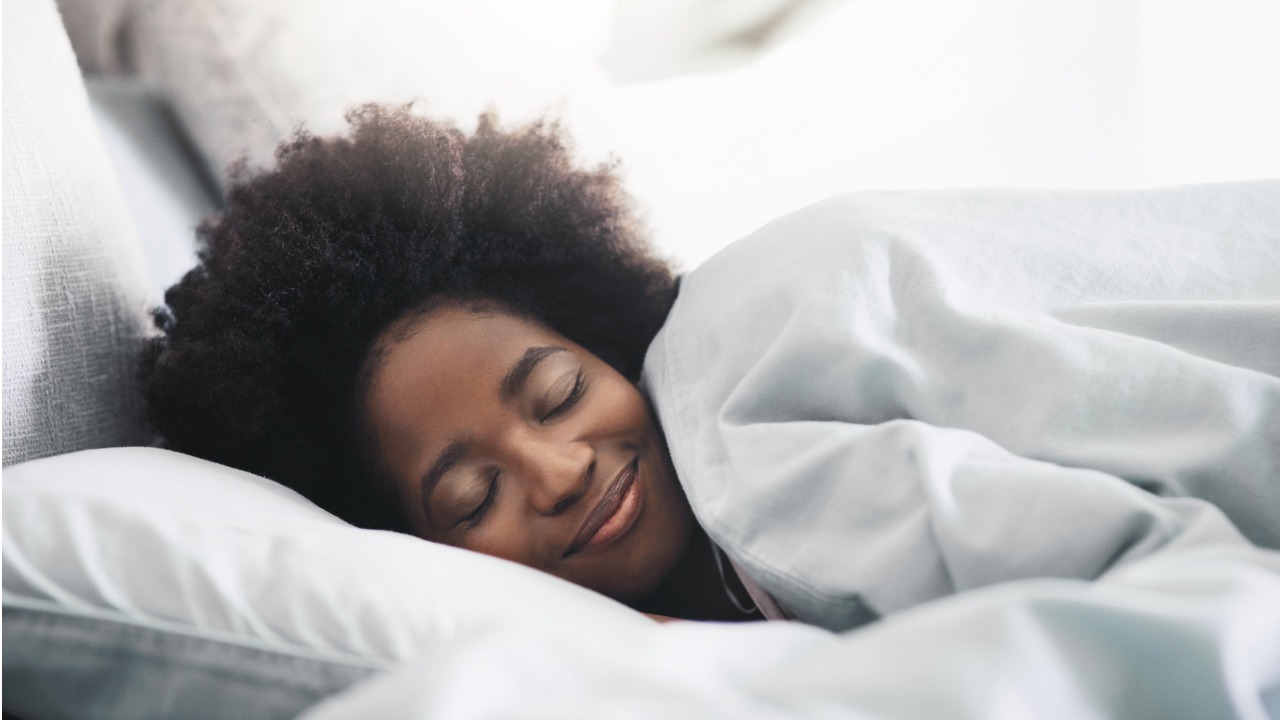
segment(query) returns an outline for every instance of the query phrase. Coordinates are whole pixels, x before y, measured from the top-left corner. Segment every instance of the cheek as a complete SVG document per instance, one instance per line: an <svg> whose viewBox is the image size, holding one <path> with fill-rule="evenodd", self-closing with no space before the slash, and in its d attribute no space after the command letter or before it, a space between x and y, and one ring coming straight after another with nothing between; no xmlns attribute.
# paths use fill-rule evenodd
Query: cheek
<svg viewBox="0 0 1280 720"><path fill-rule="evenodd" d="M536 568L543 569L545 565L537 550L540 544L532 526L524 519L519 518L516 512L495 509L482 528L477 528L463 536L457 546L473 551L511 561Z"/></svg>
<svg viewBox="0 0 1280 720"><path fill-rule="evenodd" d="M603 384L597 393L593 414L603 430L607 431L632 433L645 431L649 424L648 407L637 389L620 377Z"/></svg>

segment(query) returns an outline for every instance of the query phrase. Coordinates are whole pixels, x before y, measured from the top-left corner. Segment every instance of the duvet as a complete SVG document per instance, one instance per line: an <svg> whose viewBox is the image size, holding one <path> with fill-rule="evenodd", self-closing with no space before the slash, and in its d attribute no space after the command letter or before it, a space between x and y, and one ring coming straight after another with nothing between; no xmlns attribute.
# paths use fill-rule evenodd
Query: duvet
<svg viewBox="0 0 1280 720"><path fill-rule="evenodd" d="M742 569L805 622L620 624L610 632L573 625L497 622L432 645L424 655L315 706L305 719L410 718L1009 718L1280 718L1280 554L1272 550L1280 537L1280 183L1251 184L1121 193L960 192L863 194L834 198L769 224L685 277L671 318L649 351L645 378L697 517Z"/></svg>
<svg viewBox="0 0 1280 720"><path fill-rule="evenodd" d="M698 521L746 574L803 621L841 631L942 596L1010 580L1039 577L1095 579L1139 558L1200 545L1252 543L1280 547L1280 183L1263 182L1149 191L1077 193L1021 191L863 193L832 198L769 224L683 277L677 304L646 357L645 380Z"/></svg>

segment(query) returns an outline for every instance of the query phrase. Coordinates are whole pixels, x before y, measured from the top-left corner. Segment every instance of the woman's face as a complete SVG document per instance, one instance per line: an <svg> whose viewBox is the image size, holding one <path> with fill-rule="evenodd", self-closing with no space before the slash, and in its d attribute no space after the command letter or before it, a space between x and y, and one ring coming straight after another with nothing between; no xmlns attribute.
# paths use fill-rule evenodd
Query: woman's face
<svg viewBox="0 0 1280 720"><path fill-rule="evenodd" d="M647 402L634 385L593 354L538 322L494 311L445 306L383 336L384 357L373 375L365 411L378 453L395 480L414 529L421 537L515 561L625 601L652 590L681 558L692 534L693 519Z"/></svg>

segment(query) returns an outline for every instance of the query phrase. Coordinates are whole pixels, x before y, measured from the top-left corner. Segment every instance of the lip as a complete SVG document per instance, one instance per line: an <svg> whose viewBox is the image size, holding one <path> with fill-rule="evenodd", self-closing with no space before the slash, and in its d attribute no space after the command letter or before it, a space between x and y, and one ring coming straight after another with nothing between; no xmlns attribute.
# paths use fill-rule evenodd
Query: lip
<svg viewBox="0 0 1280 720"><path fill-rule="evenodd" d="M639 458L636 457L619 471L598 503L587 516L563 556L567 558L587 548L606 544L626 534L637 519L641 505L638 485L639 473Z"/></svg>

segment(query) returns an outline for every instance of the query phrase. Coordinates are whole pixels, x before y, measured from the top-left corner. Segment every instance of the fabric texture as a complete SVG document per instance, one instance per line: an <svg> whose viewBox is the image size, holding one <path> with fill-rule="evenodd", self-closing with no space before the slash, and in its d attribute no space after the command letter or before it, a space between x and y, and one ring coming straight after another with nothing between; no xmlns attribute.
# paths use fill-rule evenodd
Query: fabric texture
<svg viewBox="0 0 1280 720"><path fill-rule="evenodd" d="M786 608L807 622L842 630L950 593L1029 576L1095 578L1137 558L1190 545L1243 542L1221 510L1255 543L1280 546L1280 182L1260 182L1146 191L1089 192L953 191L855 194L833 198L767 225L683 278L676 306L646 356L645 378L693 511L716 543Z"/></svg>
<svg viewBox="0 0 1280 720"><path fill-rule="evenodd" d="M178 718L194 720L261 720L293 718L320 700L344 689L386 667L362 658L294 651L249 642L233 635L204 632L180 624L137 621L120 613L69 611L54 604L10 599L4 602L4 675L6 712L22 718L88 718L135 720Z"/></svg>
<svg viewBox="0 0 1280 720"><path fill-rule="evenodd" d="M135 367L149 304L141 255L120 192L94 126L74 58L52 0L29 0L5 5L3 97L3 241L4 245L3 458L4 465L85 448L144 443Z"/></svg>
<svg viewBox="0 0 1280 720"><path fill-rule="evenodd" d="M794 719L799 718L875 718L879 720L1081 720L1202 720L1206 718L1261 720L1280 714L1280 553L1241 547L1216 547L1154 557L1131 565L1099 582L1040 580L1004 584L924 605L867 629L834 635L799 623L673 623L654 628L616 628L608 637L570 633L554 641L517 629L475 634L434 648L414 662L385 673L315 706L303 720L402 720L442 717L464 720L507 717L702 720L706 718Z"/></svg>
<svg viewBox="0 0 1280 720"><path fill-rule="evenodd" d="M61 699L90 709L100 702L154 713L194 699L144 692L149 688L186 687L196 698L242 690L273 708L310 698L354 677L350 668L391 666L418 657L434 646L483 629L522 624L552 636L572 631L598 635L619 627L651 624L644 616L598 594L523 566L399 534L352 527L275 482L188 456L154 448L108 448L61 455L5 468L3 493L3 590L6 606L38 607L59 615L14 630L25 640L11 645L8 610L4 656L7 692L11 670L62 682L77 690ZM267 671L262 682L284 675L278 694L254 691L251 664L278 661L287 667ZM229 686L216 690L218 670L241 653L226 642L262 655L228 677ZM62 664L45 655L45 638L79 660ZM255 716L247 696L240 717ZM78 642L86 651L70 653Z"/></svg>

